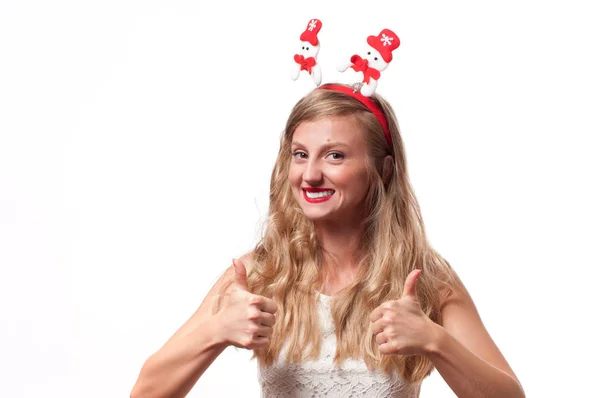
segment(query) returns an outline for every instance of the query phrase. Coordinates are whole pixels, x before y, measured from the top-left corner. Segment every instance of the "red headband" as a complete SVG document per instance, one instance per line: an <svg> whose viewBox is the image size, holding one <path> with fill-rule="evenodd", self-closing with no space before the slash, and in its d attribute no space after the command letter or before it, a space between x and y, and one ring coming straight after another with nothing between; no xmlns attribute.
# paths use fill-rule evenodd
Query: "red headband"
<svg viewBox="0 0 600 398"><path fill-rule="evenodd" d="M346 86L342 85L333 84L330 84L319 87L318 89L326 89L341 92L346 94L358 100L364 105L375 115L382 127L387 141L390 147L392 147L392 142L387 120L386 116L381 109L372 99L361 94L360 91L356 91L351 87Z"/></svg>

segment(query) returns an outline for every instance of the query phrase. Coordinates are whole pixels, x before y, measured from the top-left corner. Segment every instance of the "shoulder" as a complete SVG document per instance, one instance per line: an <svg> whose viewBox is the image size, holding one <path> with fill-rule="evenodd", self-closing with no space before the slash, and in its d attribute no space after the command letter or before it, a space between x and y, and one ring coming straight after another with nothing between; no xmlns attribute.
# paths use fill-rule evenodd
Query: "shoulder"
<svg viewBox="0 0 600 398"><path fill-rule="evenodd" d="M464 325L469 325L477 324L482 327L482 322L477 308L470 294L465 285L453 269L453 277L449 286L445 286L440 292L441 323L444 328L458 330L463 328Z"/></svg>
<svg viewBox="0 0 600 398"><path fill-rule="evenodd" d="M475 304L470 294L465 285L454 269L451 269L451 278L447 279L447 285L442 289L440 289L440 308L443 314L451 311L443 311L446 309L453 306L468 307L475 310Z"/></svg>

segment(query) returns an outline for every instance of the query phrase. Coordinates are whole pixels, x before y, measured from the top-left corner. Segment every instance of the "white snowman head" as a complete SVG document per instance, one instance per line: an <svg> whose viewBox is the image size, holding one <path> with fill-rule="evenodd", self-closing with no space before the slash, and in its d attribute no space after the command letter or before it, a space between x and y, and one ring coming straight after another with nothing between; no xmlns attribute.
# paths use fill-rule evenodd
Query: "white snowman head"
<svg viewBox="0 0 600 398"><path fill-rule="evenodd" d="M365 46L365 47L361 55L362 58L368 60L368 66L375 69L379 71L384 71L388 67L389 63L384 60L380 52L374 48L370 46Z"/></svg>
<svg viewBox="0 0 600 398"><path fill-rule="evenodd" d="M304 56L304 58L308 58L311 57L316 58L319 52L320 48L320 44L318 41L316 45L314 45L307 41L301 41L300 44L300 48L297 53L298 54Z"/></svg>

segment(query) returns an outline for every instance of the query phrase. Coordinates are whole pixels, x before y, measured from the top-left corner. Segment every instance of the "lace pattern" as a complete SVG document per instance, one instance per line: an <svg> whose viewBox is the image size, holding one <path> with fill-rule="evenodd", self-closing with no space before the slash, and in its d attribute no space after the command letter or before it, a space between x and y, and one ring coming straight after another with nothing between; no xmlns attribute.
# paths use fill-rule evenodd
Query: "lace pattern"
<svg viewBox="0 0 600 398"><path fill-rule="evenodd" d="M288 345L284 345L279 357L273 365L269 367L258 366L258 378L261 386L263 398L285 397L294 398L333 397L369 398L391 397L396 398L415 398L419 396L420 384L416 385L407 384L399 377L390 378L380 371L370 371L362 360L345 360L340 369L336 368L333 362L336 348L336 337L330 306L332 297L319 295L318 315L322 333L321 351L318 360L307 361L301 364L293 363L286 363L284 359Z"/></svg>

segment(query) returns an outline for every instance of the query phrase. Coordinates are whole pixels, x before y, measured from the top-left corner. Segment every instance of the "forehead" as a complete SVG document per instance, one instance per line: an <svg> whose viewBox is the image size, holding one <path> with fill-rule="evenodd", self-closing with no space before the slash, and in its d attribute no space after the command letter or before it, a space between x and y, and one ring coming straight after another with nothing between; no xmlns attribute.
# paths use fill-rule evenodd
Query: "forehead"
<svg viewBox="0 0 600 398"><path fill-rule="evenodd" d="M364 147L366 143L363 129L354 116L337 116L335 117L325 117L310 121L302 122L295 130L293 136L293 141L308 146L318 146L328 144L334 142L346 144L350 147Z"/></svg>

